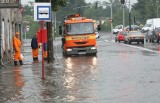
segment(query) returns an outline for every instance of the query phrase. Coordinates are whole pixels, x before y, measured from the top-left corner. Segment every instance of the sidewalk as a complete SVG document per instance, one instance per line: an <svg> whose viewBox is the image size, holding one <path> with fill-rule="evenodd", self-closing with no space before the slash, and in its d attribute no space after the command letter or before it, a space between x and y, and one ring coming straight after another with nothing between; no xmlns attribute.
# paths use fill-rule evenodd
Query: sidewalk
<svg viewBox="0 0 160 103"><path fill-rule="evenodd" d="M23 45L23 54L24 56L23 61L24 65L20 65L16 66L12 65L13 66L6 66L9 68L4 68L0 70L0 94L1 92L0 99L0 103L46 103L43 101L53 101L49 99L49 94L47 94L48 88L47 90L48 84L52 83L53 79L57 78L58 77L54 67L53 68L53 64L49 65L46 60L44 64L45 72L45 80L42 80L42 66L41 49L43 48L40 48L39 53L39 61L35 62L33 62L32 57L32 50L30 46L30 39L26 40L24 40ZM54 65L57 65L55 62ZM53 85L52 88L53 90Z"/></svg>

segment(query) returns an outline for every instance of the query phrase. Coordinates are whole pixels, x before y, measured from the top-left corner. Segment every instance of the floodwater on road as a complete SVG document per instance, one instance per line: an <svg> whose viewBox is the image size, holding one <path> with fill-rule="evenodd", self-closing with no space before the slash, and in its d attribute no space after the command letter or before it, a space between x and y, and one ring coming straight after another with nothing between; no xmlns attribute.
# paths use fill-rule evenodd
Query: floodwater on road
<svg viewBox="0 0 160 103"><path fill-rule="evenodd" d="M159 77L160 73L159 54L152 52L135 48L119 43L106 42L102 36L98 41L98 52L97 56L86 56L82 55L78 56L64 57L62 56L60 39L56 39L55 45L54 50L55 48L55 60L54 64L48 64L45 60L45 80L41 79L42 75L41 70L41 57L38 62L32 62L32 54L29 46L24 46L24 64L26 65L21 66L5 68L0 71L0 103L159 103L160 101L159 96L160 98L160 79Z"/></svg>

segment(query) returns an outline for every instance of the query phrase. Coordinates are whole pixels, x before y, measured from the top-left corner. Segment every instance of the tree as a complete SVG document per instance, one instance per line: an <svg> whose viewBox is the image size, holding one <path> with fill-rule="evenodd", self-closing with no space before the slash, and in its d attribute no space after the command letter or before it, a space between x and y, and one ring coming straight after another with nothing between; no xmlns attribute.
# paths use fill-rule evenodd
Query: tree
<svg viewBox="0 0 160 103"><path fill-rule="evenodd" d="M133 5L133 9L135 12L139 12L136 14L140 14L142 16L139 16L139 21L142 21L140 22L145 23L146 20L150 18L155 18L157 15L156 16L157 12L156 14L157 10L156 7L157 9L157 3L160 2L160 0L137 0L137 3Z"/></svg>

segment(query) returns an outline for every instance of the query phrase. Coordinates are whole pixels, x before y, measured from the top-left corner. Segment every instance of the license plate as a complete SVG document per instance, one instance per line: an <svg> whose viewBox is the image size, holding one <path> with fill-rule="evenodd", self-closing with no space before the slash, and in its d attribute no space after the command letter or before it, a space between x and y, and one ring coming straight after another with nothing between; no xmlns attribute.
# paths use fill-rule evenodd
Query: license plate
<svg viewBox="0 0 160 103"><path fill-rule="evenodd" d="M86 52L79 52L79 54L86 54Z"/></svg>

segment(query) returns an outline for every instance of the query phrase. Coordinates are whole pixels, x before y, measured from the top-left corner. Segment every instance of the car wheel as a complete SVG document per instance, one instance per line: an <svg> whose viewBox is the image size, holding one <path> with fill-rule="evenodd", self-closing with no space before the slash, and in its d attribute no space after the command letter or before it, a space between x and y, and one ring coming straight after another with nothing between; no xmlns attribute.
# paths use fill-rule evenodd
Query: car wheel
<svg viewBox="0 0 160 103"><path fill-rule="evenodd" d="M131 41L128 41L129 44L131 44Z"/></svg>

